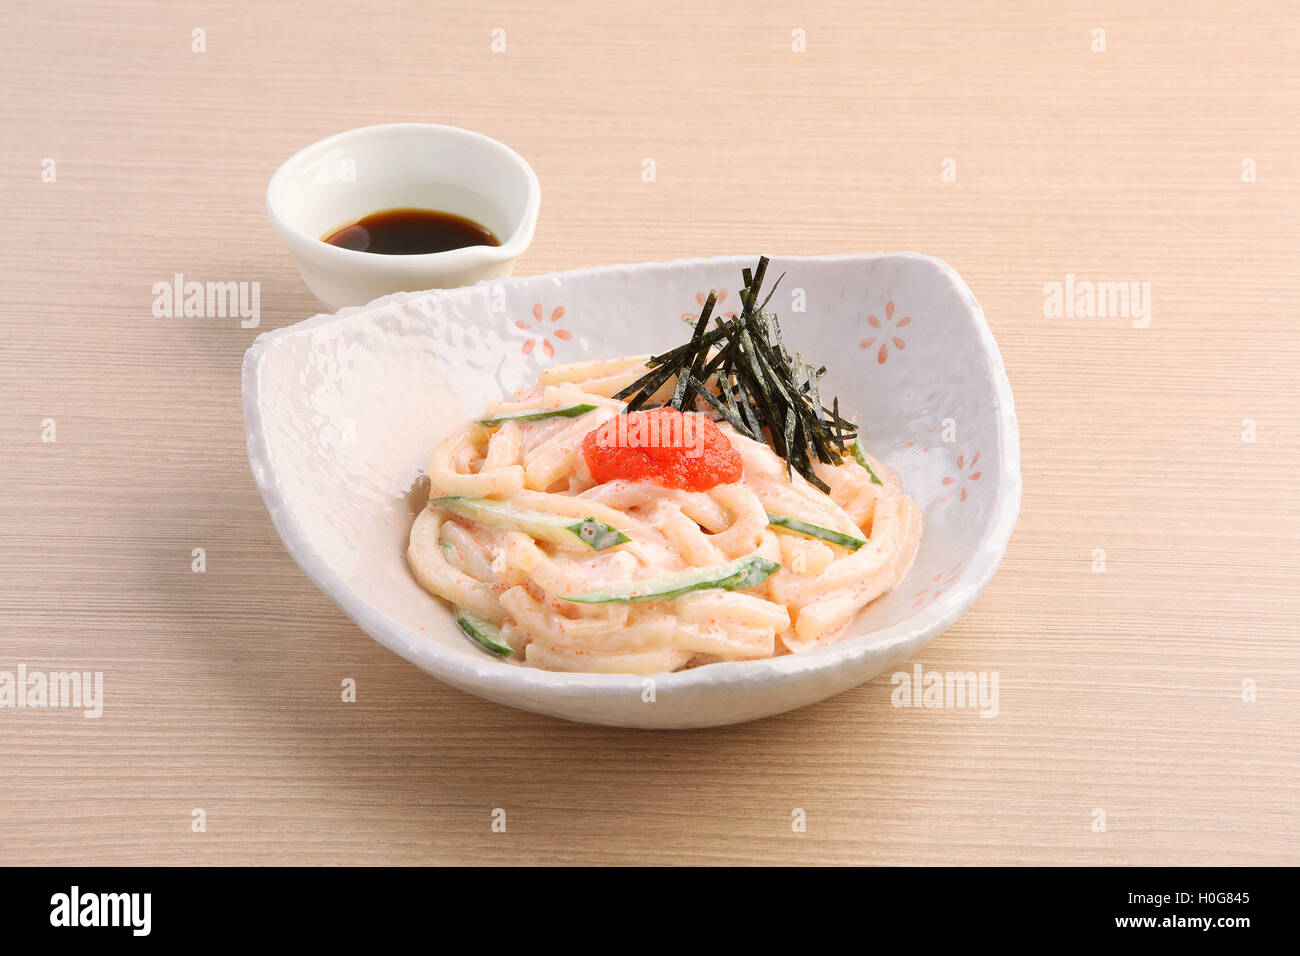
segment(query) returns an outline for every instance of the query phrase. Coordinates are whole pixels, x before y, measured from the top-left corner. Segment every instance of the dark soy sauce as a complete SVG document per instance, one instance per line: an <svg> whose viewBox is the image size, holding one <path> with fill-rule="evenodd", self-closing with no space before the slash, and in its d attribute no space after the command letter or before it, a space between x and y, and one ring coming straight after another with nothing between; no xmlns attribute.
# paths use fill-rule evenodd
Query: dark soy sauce
<svg viewBox="0 0 1300 956"><path fill-rule="evenodd" d="M442 211L414 208L396 208L370 214L323 237L324 242L347 249L386 255L415 255L442 252L470 246L500 246L500 241L489 229L470 219Z"/></svg>

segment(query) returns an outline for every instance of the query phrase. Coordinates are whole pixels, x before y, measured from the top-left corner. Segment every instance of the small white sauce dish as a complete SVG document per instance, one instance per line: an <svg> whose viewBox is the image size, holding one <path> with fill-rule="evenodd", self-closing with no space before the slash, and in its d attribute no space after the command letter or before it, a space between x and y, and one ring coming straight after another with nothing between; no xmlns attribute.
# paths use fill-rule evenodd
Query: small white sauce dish
<svg viewBox="0 0 1300 956"><path fill-rule="evenodd" d="M308 288L330 310L363 304L393 292L458 287L512 274L515 262L532 241L540 205L540 186L534 171L520 155L494 139L470 131L437 124L402 123L356 128L316 142L291 157L275 172L267 188L267 208L274 230L292 253ZM420 208L450 213L473 220L491 230L501 241L500 246L474 246L421 255L385 255L342 248L323 241L324 236L367 215L396 208Z"/></svg>

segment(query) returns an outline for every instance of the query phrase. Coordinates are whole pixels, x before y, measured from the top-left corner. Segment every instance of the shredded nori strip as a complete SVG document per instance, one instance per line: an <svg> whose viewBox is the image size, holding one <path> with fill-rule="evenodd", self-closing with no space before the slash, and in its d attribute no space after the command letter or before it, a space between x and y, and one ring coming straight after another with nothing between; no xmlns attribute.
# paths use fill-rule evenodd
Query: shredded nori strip
<svg viewBox="0 0 1300 956"><path fill-rule="evenodd" d="M749 429L740 418L738 413L725 405L709 390L705 384L696 379L688 372L683 372L683 381L687 382L687 387L702 398L730 424L742 433L746 433Z"/></svg>
<svg viewBox="0 0 1300 956"><path fill-rule="evenodd" d="M697 396L741 434L770 445L787 463L787 473L795 471L824 492L830 489L813 471L813 460L839 466L844 452L857 438L857 426L840 415L838 397L828 409L821 401L818 384L826 371L825 365L813 369L801 352L792 357L784 346L778 317L766 309L784 273L773 283L760 305L756 305L769 261L764 255L753 270L742 268L741 314L730 320L717 316L714 329L707 328L718 298L711 290L688 342L648 360L649 372L613 396L628 401L629 412L643 407L670 379L677 379L669 405L677 410L694 410Z"/></svg>

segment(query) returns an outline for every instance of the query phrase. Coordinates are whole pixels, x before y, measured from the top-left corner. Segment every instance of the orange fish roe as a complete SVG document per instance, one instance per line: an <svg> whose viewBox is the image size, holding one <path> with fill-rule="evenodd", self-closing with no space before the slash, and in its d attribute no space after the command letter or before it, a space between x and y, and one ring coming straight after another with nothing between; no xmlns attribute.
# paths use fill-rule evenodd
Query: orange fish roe
<svg viewBox="0 0 1300 956"><path fill-rule="evenodd" d="M582 447L583 455L595 481L599 484L618 479L649 482L670 488L693 491L704 491L721 484L739 482L742 472L741 457L715 423L705 416L665 407L622 415L607 421L586 435Z"/></svg>

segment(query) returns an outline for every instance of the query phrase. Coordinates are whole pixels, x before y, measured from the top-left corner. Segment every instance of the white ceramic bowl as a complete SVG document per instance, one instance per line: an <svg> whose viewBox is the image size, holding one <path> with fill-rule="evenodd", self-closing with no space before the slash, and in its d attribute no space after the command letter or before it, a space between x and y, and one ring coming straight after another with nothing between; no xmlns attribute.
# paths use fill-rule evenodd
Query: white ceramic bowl
<svg viewBox="0 0 1300 956"><path fill-rule="evenodd" d="M917 651L965 611L989 582L1003 554L1020 508L1019 429L1002 360L977 301L957 274L941 261L916 254L773 258L768 275L787 274L770 307L780 315L787 344L830 366L821 394L839 396L842 408L861 413L867 447L896 469L925 514L923 538L915 565L899 586L863 611L840 643L810 653L758 661L714 664L654 678L654 702L646 701L644 677L547 672L497 660L477 649L458 631L446 604L423 590L409 573L403 555L412 519L425 498L417 486L432 447L454 426L496 398L533 381L543 364L664 350L683 339L682 313L697 312L706 290L718 288L723 312L736 305L740 270L757 256L604 267L479 284L471 288L397 295L261 335L244 356L243 395L251 470L289 553L316 584L377 641L449 684L507 705L584 722L636 727L691 728L753 720L824 699L874 676Z"/></svg>
<svg viewBox="0 0 1300 956"><path fill-rule="evenodd" d="M322 140L293 155L273 176L267 188L267 208L274 230L290 250L308 287L330 310L362 304L396 291L455 287L511 274L515 261L531 243L540 204L540 186L532 169L517 153L495 140L463 129L432 124L404 123L357 128ZM500 247L476 246L423 255L384 255L345 249L323 242L322 237L366 215L397 207L427 208L461 215L488 227L501 241Z"/></svg>

